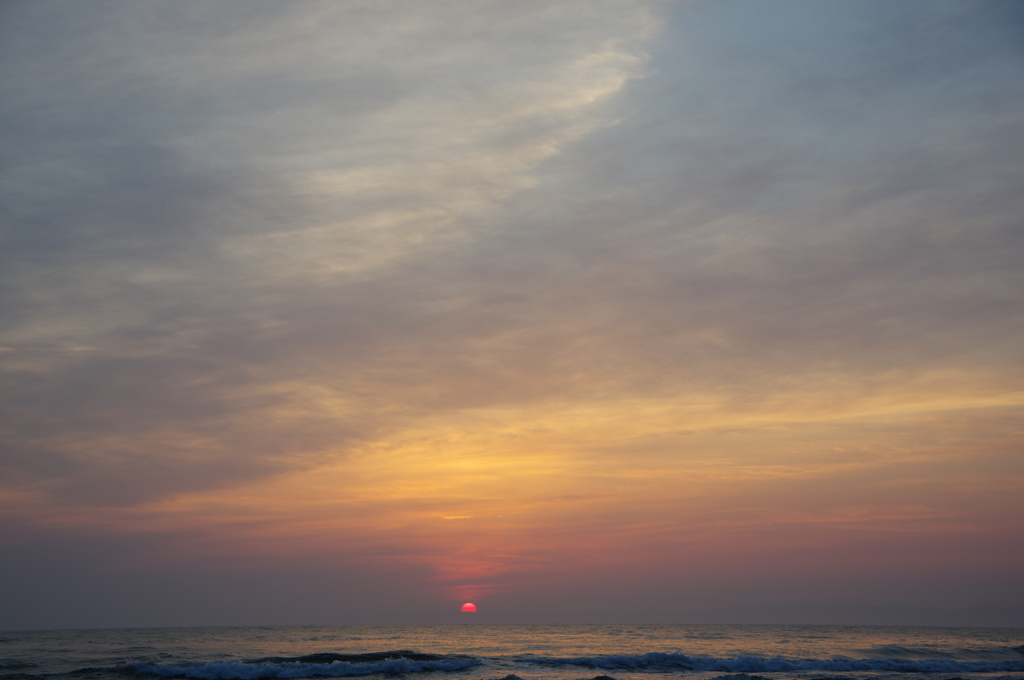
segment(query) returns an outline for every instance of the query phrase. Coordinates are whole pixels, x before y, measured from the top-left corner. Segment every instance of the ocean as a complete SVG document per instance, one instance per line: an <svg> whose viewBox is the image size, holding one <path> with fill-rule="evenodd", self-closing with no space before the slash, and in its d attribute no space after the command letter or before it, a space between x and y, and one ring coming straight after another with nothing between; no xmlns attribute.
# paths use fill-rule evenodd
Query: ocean
<svg viewBox="0 0 1024 680"><path fill-rule="evenodd" d="M404 677L437 680L634 680L662 678L742 680L776 679L833 680L927 678L934 679L1024 678L1024 629L856 626L725 625L464 625L436 626L360 626L120 629L0 632L0 680L90 680L184 678L199 680L254 680L267 678Z"/></svg>

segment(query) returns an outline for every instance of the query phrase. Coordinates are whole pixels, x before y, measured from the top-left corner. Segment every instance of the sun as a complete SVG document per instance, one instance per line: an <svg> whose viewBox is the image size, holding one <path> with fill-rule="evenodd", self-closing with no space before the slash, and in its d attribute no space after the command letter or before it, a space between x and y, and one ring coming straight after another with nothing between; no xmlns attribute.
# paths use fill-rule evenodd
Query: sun
<svg viewBox="0 0 1024 680"><path fill-rule="evenodd" d="M461 610L463 612L477 612L477 606L471 602L467 602L462 605Z"/></svg>

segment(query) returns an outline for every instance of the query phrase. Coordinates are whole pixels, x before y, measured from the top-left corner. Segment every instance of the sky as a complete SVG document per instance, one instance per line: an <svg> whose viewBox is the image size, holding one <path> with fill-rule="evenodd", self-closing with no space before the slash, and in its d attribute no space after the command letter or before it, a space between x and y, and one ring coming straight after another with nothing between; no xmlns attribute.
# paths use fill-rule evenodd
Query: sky
<svg viewBox="0 0 1024 680"><path fill-rule="evenodd" d="M755 607L767 621L786 608L915 609L923 622L1024 623L1024 40L1024 4L1013 0L222 0L7 0L0 7L0 628L12 629L129 626L499 622L700 622Z"/></svg>

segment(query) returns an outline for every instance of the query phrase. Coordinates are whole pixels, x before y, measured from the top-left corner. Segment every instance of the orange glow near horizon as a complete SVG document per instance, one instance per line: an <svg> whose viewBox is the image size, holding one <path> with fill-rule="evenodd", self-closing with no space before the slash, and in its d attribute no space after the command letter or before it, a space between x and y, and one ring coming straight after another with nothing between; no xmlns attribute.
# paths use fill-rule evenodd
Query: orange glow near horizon
<svg viewBox="0 0 1024 680"><path fill-rule="evenodd" d="M185 545L175 540L149 558L157 563L204 555L225 558L255 556L271 564L281 555L341 563L359 562L426 567L435 587L462 601L497 592L512 593L538 578L569 578L574 570L614 573L643 562L645 569L669 573L684 555L691 568L781 549L800 551L841 540L860 541L869 536L966 536L1013 526L1020 521L1002 508L1007 495L1024 490L1018 480L1005 479L1001 490L969 472L1004 458L1015 437L1013 410L987 408L907 414L903 404L894 415L839 414L830 420L819 413L802 421L786 421L751 412L707 417L708 427L683 427L662 404L656 411L621 403L609 408L538 413L490 412L406 431L310 469L276 476L231 489L183 494L122 512L115 509L87 511L53 520L67 525L104 527L115 532L189 532L196 536ZM992 490L991 500L964 508L956 502L958 492L974 482ZM894 550L885 539L878 550Z"/></svg>

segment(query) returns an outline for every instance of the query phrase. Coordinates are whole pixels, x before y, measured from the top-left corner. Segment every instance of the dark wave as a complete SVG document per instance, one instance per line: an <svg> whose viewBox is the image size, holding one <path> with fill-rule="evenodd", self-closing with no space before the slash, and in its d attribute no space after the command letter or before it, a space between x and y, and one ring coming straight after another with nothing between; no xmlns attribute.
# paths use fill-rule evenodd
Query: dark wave
<svg viewBox="0 0 1024 680"><path fill-rule="evenodd" d="M38 664L30 662L22 662L16 661L0 660L0 671L22 670L30 668L37 668Z"/></svg>
<svg viewBox="0 0 1024 680"><path fill-rule="evenodd" d="M66 674L77 677L104 677L112 675L132 676L136 675L135 670L128 666L117 666L113 667L88 667L75 670Z"/></svg>
<svg viewBox="0 0 1024 680"><path fill-rule="evenodd" d="M378 674L399 675L438 671L451 672L464 670L482 664L481 660L467 657L441 658L437 660L417 660L409 658L397 657L374 661L353 662L337 660L328 662L284 661L280 662L266 661L243 662L229 661L218 661L185 665L134 664L129 667L137 674L169 678L186 678L194 680L259 680L297 678L333 678L362 676ZM318 657L324 655L308 655Z"/></svg>
<svg viewBox="0 0 1024 680"><path fill-rule="evenodd" d="M997 661L957 661L949 659L912 659L890 658L860 659L802 659L798 660L752 656L740 656L733 658L718 658L686 655L681 653L649 653L640 656L614 655L595 657L555 658L522 658L521 662L537 665L560 666L576 666L609 670L689 671L708 671L732 673L802 671L830 671L834 672L865 671L961 673L1024 672L1024 661L1013 660Z"/></svg>
<svg viewBox="0 0 1024 680"><path fill-rule="evenodd" d="M892 644L879 646L861 650L864 654L876 655L881 658L940 659L946 659L962 661L986 661L993 662L1018 660L1024 656L1020 648L1000 646L995 646L984 648L967 648L939 649L932 647L910 647Z"/></svg>
<svg viewBox="0 0 1024 680"><path fill-rule="evenodd" d="M304 678L339 678L375 675L403 675L437 672L456 672L496 662L504 666L543 666L563 669L576 667L606 671L638 671L654 673L677 673L685 671L717 672L727 674L715 680L765 680L750 673L774 673L799 671L844 672L934 673L952 674L1024 672L1024 659L997 659L985 661L965 661L948 658L791 659L762 657L749 655L726 658L687 655L679 652L556 658L531 656L488 659L463 655L438 655L405 650L394 651L356 654L318 653L296 656L274 656L241 661L218 661L187 663L138 662L121 666L101 668L89 667L63 674L83 680L121 677L182 678L190 680L281 680ZM0 680L39 680L44 677L16 673L0 676ZM912 654L922 651L909 648L891 648L891 652ZM599 675L593 680L613 680L608 675ZM514 674L503 680L520 680Z"/></svg>
<svg viewBox="0 0 1024 680"><path fill-rule="evenodd" d="M245 663L302 663L325 664L336 662L343 662L356 664L377 662L400 658L416 661L440 661L447 657L440 655L421 653L409 650L393 650L395 651L351 654L325 653L317 653L294 657L283 657L279 656L260 658Z"/></svg>

